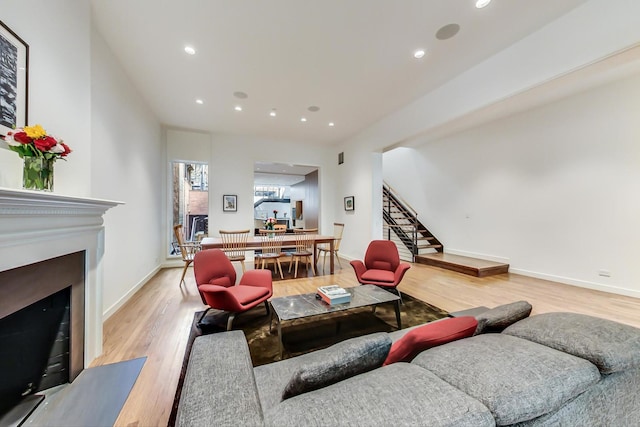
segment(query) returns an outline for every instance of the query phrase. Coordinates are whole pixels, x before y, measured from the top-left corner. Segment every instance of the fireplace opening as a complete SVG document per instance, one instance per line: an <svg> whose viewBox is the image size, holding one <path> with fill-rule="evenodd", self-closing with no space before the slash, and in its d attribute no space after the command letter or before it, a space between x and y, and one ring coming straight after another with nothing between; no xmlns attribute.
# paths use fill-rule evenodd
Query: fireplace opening
<svg viewBox="0 0 640 427"><path fill-rule="evenodd" d="M27 396L69 382L70 299L70 286L28 306L0 320L0 354L2 382L0 382L0 414L5 413Z"/></svg>
<svg viewBox="0 0 640 427"><path fill-rule="evenodd" d="M85 300L85 251L79 251L0 272L0 425L4 425L9 420L18 420L28 415L42 398L36 396L45 395L47 390L73 382L84 368Z"/></svg>

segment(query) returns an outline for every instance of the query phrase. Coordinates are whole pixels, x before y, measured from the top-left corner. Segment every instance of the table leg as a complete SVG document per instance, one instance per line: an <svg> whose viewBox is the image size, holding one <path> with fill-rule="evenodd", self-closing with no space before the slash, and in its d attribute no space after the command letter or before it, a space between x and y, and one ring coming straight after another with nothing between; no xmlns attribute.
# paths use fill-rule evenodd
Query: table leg
<svg viewBox="0 0 640 427"><path fill-rule="evenodd" d="M279 360L282 360L283 354L283 345L282 336L281 325L281 321L278 316L277 321L278 336L279 346Z"/></svg>
<svg viewBox="0 0 640 427"><path fill-rule="evenodd" d="M400 306L400 300L396 300L398 301L395 301L395 311L398 328L399 329L401 329L401 325Z"/></svg>
<svg viewBox="0 0 640 427"><path fill-rule="evenodd" d="M330 252L329 252L331 256L330 257L330 274L334 274L334 244L335 240L333 239L332 239L329 244L330 248Z"/></svg>

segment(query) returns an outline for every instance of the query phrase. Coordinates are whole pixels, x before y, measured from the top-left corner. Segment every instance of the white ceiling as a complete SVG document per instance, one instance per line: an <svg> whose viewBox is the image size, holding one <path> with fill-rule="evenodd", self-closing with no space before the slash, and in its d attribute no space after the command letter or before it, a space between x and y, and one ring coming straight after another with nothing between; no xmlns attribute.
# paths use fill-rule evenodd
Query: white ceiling
<svg viewBox="0 0 640 427"><path fill-rule="evenodd" d="M114 0L91 0L96 26L162 124L170 126L215 132L251 135L308 143L332 144L344 140L474 65L512 44L577 6L585 0L495 0L485 9L476 9L474 0ZM460 24L460 32L449 40L438 40L435 35L439 28L452 23ZM418 47L428 51L423 59L415 60L411 54ZM190 56L183 51L185 44L197 49L196 55ZM233 94L238 91L246 92L248 99L238 99ZM308 111L309 106L321 107L316 113ZM278 114L275 118L268 116L273 107ZM236 104L244 108L240 113L234 110ZM198 98L205 102L201 105L194 103Z"/></svg>

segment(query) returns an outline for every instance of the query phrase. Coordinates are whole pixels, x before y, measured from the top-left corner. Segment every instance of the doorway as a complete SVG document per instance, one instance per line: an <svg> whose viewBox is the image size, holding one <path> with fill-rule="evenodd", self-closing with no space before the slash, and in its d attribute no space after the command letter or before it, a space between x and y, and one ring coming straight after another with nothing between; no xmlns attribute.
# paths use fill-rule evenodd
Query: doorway
<svg viewBox="0 0 640 427"><path fill-rule="evenodd" d="M318 228L319 211L318 168L313 166L309 166L262 162L255 162L254 167L254 210L255 228L261 228L265 218L276 216L279 223L286 223L288 229L299 228Z"/></svg>

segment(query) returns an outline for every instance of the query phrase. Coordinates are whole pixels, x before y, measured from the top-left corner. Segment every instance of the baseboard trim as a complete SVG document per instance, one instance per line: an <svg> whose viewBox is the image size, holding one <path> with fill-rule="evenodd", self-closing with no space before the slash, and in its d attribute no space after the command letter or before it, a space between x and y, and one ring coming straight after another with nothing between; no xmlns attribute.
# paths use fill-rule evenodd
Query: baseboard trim
<svg viewBox="0 0 640 427"><path fill-rule="evenodd" d="M510 273L556 282L578 287L627 296L636 298L640 298L640 291L608 285L592 282L547 274L520 269L514 268L510 268Z"/></svg>
<svg viewBox="0 0 640 427"><path fill-rule="evenodd" d="M120 308L140 289L154 276L159 272L162 266L158 265L149 273L145 276L133 287L124 295L103 313L103 321L106 321L110 317Z"/></svg>

